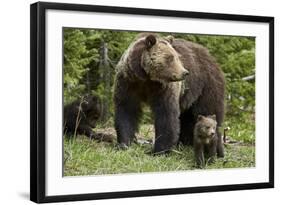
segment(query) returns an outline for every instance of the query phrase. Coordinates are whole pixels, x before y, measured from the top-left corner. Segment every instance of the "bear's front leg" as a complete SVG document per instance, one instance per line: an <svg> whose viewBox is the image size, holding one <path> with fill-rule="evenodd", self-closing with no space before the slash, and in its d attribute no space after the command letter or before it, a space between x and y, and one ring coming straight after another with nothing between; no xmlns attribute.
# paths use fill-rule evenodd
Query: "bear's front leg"
<svg viewBox="0 0 281 205"><path fill-rule="evenodd" d="M166 153L170 151L172 147L178 143L180 126L179 115L180 114L178 100L175 96L171 96L166 98L161 97L157 97L157 98L153 104L153 109L155 120L155 140L153 152L155 154L159 154Z"/></svg>
<svg viewBox="0 0 281 205"><path fill-rule="evenodd" d="M207 145L207 149L208 163L213 163L215 162L215 158L217 153L217 136L213 136L215 137L209 142L211 143Z"/></svg>
<svg viewBox="0 0 281 205"><path fill-rule="evenodd" d="M83 125L79 125L78 130L77 130L79 134L83 134L90 138L90 139L94 138L94 134L95 135L92 129L89 125L85 124L81 124Z"/></svg>
<svg viewBox="0 0 281 205"><path fill-rule="evenodd" d="M205 166L204 148L204 144L196 142L194 142L194 153L195 157L196 165L198 168L204 168Z"/></svg>
<svg viewBox="0 0 281 205"><path fill-rule="evenodd" d="M139 102L128 96L127 96L126 100L115 104L115 127L117 134L117 140L119 148L124 149L128 148L133 141L135 137L135 133L137 132L138 128L138 124L140 113L140 107Z"/></svg>

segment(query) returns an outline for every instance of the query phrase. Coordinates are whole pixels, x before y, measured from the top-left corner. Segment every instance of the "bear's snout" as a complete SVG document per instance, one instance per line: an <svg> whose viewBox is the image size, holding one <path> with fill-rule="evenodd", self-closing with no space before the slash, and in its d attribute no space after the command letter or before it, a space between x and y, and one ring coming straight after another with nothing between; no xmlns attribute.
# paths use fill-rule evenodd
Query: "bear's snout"
<svg viewBox="0 0 281 205"><path fill-rule="evenodd" d="M184 70L182 75L183 75L184 78L186 76L189 75L189 71L188 70Z"/></svg>
<svg viewBox="0 0 281 205"><path fill-rule="evenodd" d="M172 81L180 81L185 79L185 78L189 73L190 72L184 69L183 71L177 74L173 74L172 77Z"/></svg>
<svg viewBox="0 0 281 205"><path fill-rule="evenodd" d="M214 131L216 130L211 130L210 135L212 137L214 137L216 132Z"/></svg>

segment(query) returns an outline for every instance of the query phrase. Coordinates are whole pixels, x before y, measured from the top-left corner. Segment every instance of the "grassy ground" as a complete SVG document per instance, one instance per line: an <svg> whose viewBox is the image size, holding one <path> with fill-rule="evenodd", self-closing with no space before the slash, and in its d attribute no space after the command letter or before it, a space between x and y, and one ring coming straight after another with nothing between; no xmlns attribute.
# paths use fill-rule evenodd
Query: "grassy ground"
<svg viewBox="0 0 281 205"><path fill-rule="evenodd" d="M104 174L127 173L154 172L168 171L191 170L196 169L195 164L192 147L180 146L176 149L166 156L154 156L147 154L152 148L152 144L134 144L127 150L117 150L114 144L92 141L84 136L78 136L75 138L64 140L64 176L91 175L99 175ZM227 121L224 126L230 126L232 128L227 132L228 138L228 142L225 146L225 157L222 159L217 159L215 163L211 164L207 164L206 169L230 168L251 167L255 167L255 139L254 134L255 132L253 123L250 124L245 122L239 123L232 121ZM146 139L152 139L154 134L153 127L152 125L144 125L141 126L139 138ZM115 134L113 128L110 128L105 131ZM97 131L103 131L102 129Z"/></svg>

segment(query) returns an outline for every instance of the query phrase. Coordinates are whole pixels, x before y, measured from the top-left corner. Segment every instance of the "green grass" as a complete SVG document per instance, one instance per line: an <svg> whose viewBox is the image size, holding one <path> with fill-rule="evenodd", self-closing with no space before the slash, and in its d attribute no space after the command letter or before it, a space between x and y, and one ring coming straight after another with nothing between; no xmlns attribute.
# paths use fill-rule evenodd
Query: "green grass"
<svg viewBox="0 0 281 205"><path fill-rule="evenodd" d="M227 134L233 139L238 141L250 144L254 144L255 142L255 123L251 116L245 116L240 119L232 118L228 119L224 124L224 127L229 127L231 128L228 132Z"/></svg>
<svg viewBox="0 0 281 205"><path fill-rule="evenodd" d="M64 176L92 175L113 174L120 173L130 173L153 172L170 171L191 170L196 169L195 165L193 149L188 146L179 146L168 155L154 156L147 154L152 150L152 145L148 144L134 144L127 150L120 150L116 149L115 144L111 144L103 142L98 143L98 142L90 140L84 136L78 136L78 137L64 140ZM255 167L255 148L254 125L249 123L233 121L225 122L225 126L230 126L231 128L227 133L232 142L225 145L225 157L217 159L214 164L207 164L206 169L232 168L251 167ZM140 131L139 137L146 139L152 139L154 134L153 126L149 125L142 125Z"/></svg>

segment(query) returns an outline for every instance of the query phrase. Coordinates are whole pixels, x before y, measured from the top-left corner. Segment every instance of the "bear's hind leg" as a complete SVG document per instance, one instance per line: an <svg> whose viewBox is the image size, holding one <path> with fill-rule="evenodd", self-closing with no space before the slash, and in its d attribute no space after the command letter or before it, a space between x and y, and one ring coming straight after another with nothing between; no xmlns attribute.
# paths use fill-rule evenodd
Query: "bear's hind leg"
<svg viewBox="0 0 281 205"><path fill-rule="evenodd" d="M224 144L223 146L221 131L220 133L219 129L218 127L216 133L217 131L217 156L223 158L224 156Z"/></svg>

